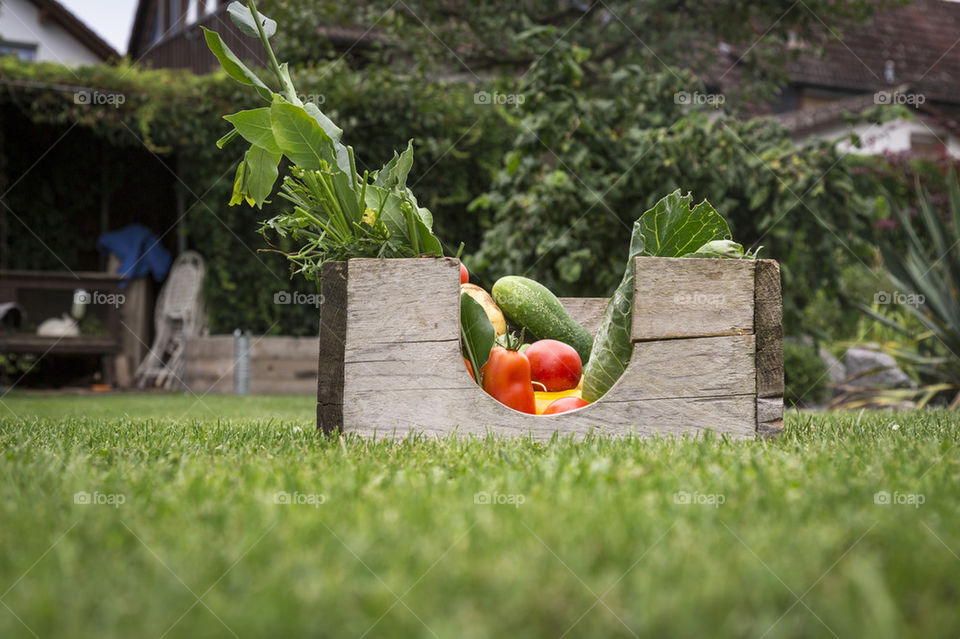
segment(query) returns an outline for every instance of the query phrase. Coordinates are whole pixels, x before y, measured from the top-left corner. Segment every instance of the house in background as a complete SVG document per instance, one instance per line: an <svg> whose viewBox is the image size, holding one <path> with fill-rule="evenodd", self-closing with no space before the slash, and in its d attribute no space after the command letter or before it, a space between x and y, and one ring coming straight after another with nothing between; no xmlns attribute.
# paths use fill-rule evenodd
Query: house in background
<svg viewBox="0 0 960 639"><path fill-rule="evenodd" d="M76 66L101 62L120 57L114 49L56 0L4 0L0 5L0 55L18 55L22 60L59 63L65 66Z"/></svg>
<svg viewBox="0 0 960 639"><path fill-rule="evenodd" d="M251 46L248 39L239 32L225 11L229 0L139 0L128 45L128 54L130 58L150 67L191 69L194 73L205 74L219 68L219 63L207 48L200 25L219 33L228 47L246 62L262 66L268 63L261 46Z"/></svg>
<svg viewBox="0 0 960 639"><path fill-rule="evenodd" d="M881 11L866 22L832 30L822 56L805 51L803 43L796 43L800 58L787 64L791 81L782 91L780 101L770 106L769 113L791 131L793 139L799 143L811 139L835 140L854 134L861 140L859 148L841 140L839 148L855 153L908 153L925 156L949 155L960 159L960 2L949 0L913 0L910 4ZM899 119L881 124L850 124L846 118L881 104L898 104L910 109L913 119ZM732 52L728 55L732 61L738 56Z"/></svg>
<svg viewBox="0 0 960 639"><path fill-rule="evenodd" d="M189 69L198 74L205 74L221 68L219 63L207 48L200 27L205 27L219 33L229 48L246 63L267 67L268 61L262 48L240 33L225 11L230 0L139 0L128 47L129 58L155 68L178 68ZM344 52L354 51L358 53L379 37L373 30L354 26L327 25L318 28L317 37L328 41L338 50Z"/></svg>

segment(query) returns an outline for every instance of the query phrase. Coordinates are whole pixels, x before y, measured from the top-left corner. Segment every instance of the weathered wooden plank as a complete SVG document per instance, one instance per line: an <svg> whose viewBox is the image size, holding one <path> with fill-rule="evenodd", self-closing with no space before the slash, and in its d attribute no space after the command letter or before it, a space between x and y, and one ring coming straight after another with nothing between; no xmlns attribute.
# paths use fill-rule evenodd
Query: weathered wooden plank
<svg viewBox="0 0 960 639"><path fill-rule="evenodd" d="M200 360L233 358L234 354L234 337L231 335L211 335L209 336L190 338L186 339L186 356L188 363L192 360Z"/></svg>
<svg viewBox="0 0 960 639"><path fill-rule="evenodd" d="M459 263L452 258L419 258L415 259L353 259L348 262L346 334L351 344L370 343L459 340Z"/></svg>
<svg viewBox="0 0 960 639"><path fill-rule="evenodd" d="M257 359L251 359L250 366L251 381L271 379L279 381L294 381L298 379L309 379L311 387L316 383L317 366L312 357L310 360L302 359L295 360Z"/></svg>
<svg viewBox="0 0 960 639"><path fill-rule="evenodd" d="M621 394L638 399L659 399L753 394L755 387L755 361L754 340L752 335L743 335L644 342L636 342L630 366L618 382L617 387Z"/></svg>
<svg viewBox="0 0 960 639"><path fill-rule="evenodd" d="M773 260L758 260L756 267L755 302L755 330L757 341L757 393L759 397L775 397L782 396L784 391L784 379L782 341L782 302L779 264Z"/></svg>
<svg viewBox="0 0 960 639"><path fill-rule="evenodd" d="M631 373L622 377L618 384L620 390L638 399L650 399L753 394L755 386L753 335L747 335L636 343ZM350 392L376 391L388 388L401 390L465 388L474 385L458 355L459 341L348 345L345 349L345 377L349 382Z"/></svg>
<svg viewBox="0 0 960 639"><path fill-rule="evenodd" d="M431 342L406 342L357 344L349 341L345 349L345 382L350 393L388 389L407 390L445 388L467 388L472 385L476 385L470 377L460 353L460 342L448 340Z"/></svg>
<svg viewBox="0 0 960 639"><path fill-rule="evenodd" d="M318 348L318 337L311 337L267 336L269 337L252 337L250 355L252 361L261 360L305 360L314 358ZM319 317L319 310L316 316Z"/></svg>
<svg viewBox="0 0 960 639"><path fill-rule="evenodd" d="M609 298L559 298L562 304L571 317L592 334L595 334L600 324Z"/></svg>
<svg viewBox="0 0 960 639"><path fill-rule="evenodd" d="M754 332L754 260L667 258L638 257L635 264L636 274L631 336L634 341L749 334Z"/></svg>
<svg viewBox="0 0 960 639"><path fill-rule="evenodd" d="M755 432L753 396L743 396L620 401L606 398L581 410L554 416L534 416L518 413L500 404L477 386L466 389L446 389L431 391L429 399L417 391L389 391L385 394L369 391L351 397L344 407L344 419L350 431L365 436L403 436L411 432L442 436L452 433L483 435L487 434L530 436L538 440L548 440L555 434L580 436L596 433L614 436L688 436L710 429L738 438L754 438Z"/></svg>
<svg viewBox="0 0 960 639"><path fill-rule="evenodd" d="M770 438L780 435L783 429L783 417L784 409L782 396L775 398L757 398L756 402L757 422L757 435Z"/></svg>
<svg viewBox="0 0 960 639"><path fill-rule="evenodd" d="M319 362L317 378L317 407L318 429L330 433L343 428L344 371L344 352L347 329L348 284L347 280L348 264L344 262L324 264L321 271L321 283L324 296L320 311L319 350ZM355 303L362 308L365 304Z"/></svg>

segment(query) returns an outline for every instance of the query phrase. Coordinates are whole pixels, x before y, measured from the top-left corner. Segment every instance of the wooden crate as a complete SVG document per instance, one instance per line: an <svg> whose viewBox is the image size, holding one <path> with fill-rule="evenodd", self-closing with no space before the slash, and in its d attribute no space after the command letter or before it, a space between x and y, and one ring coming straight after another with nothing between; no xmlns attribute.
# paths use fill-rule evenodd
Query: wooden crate
<svg viewBox="0 0 960 639"><path fill-rule="evenodd" d="M318 388L318 428L325 432L344 431L364 435L401 436L413 431L436 435L452 433L526 435L545 440L556 432L581 436L593 432L615 435L687 435L708 429L741 438L775 434L782 428L783 384L780 280L778 263L768 260L637 258L632 328L633 357L623 376L603 398L579 411L553 416L524 415L501 404L481 390L468 375L461 355L459 321L459 266L453 258L359 259L323 265ZM606 299L569 299L563 301L569 312L590 330L596 330Z"/></svg>

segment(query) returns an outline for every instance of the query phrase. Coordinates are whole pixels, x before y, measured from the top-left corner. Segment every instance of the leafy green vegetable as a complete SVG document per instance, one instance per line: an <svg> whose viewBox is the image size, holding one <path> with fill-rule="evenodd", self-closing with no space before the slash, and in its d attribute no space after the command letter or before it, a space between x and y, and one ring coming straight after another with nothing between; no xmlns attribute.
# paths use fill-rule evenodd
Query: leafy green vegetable
<svg viewBox="0 0 960 639"><path fill-rule="evenodd" d="M241 3L234 1L226 8L231 19L241 32L248 36L256 38L260 36L256 21L253 16L253 12ZM269 38L276 34L277 28L277 22L264 16L258 12L259 21L266 37Z"/></svg>
<svg viewBox="0 0 960 639"><path fill-rule="evenodd" d="M271 111L268 107L242 111L235 114L223 117L235 127L234 135L239 135L248 142L278 154L282 152L274 136L271 119Z"/></svg>
<svg viewBox="0 0 960 639"><path fill-rule="evenodd" d="M730 230L722 216L705 200L691 208L692 195L682 195L679 189L662 199L635 222L631 239L629 255L623 277L606 308L593 343L592 354L584 369L583 398L591 403L605 394L619 378L629 363L633 349L631 337L634 284L634 259L638 256L679 257L705 253L697 257L727 257L720 252L736 252L735 246L741 248L739 257L743 255L742 246L732 243L719 245L719 241L729 241Z"/></svg>
<svg viewBox="0 0 960 639"><path fill-rule="evenodd" d="M260 208L270 195L278 176L278 165L280 158L280 152L273 152L255 145L247 151L244 161L245 171L242 187L242 191L248 193L253 199L256 205Z"/></svg>
<svg viewBox="0 0 960 639"><path fill-rule="evenodd" d="M496 337L495 330L482 306L467 293L461 293L460 321L461 335L464 346L464 350L474 372L475 379L479 385L481 381L481 369L486 362L495 343Z"/></svg>
<svg viewBox="0 0 960 639"><path fill-rule="evenodd" d="M706 243L694 252L685 254L681 257L706 258L734 258L738 259L744 257L744 250L742 245L731 240L715 240Z"/></svg>
<svg viewBox="0 0 960 639"><path fill-rule="evenodd" d="M243 63L222 40L218 34L201 26L207 44L211 51L217 58L228 75L235 80L243 84L254 86L259 94L266 99L270 99L271 92L264 82Z"/></svg>
<svg viewBox="0 0 960 639"><path fill-rule="evenodd" d="M217 142L220 149L239 135L251 145L237 169L231 205L246 203L260 208L270 195L278 176L278 166L284 155L293 165L290 176L285 177L280 196L293 204L293 210L262 223L261 232L270 230L301 243L298 251L285 254L308 279L315 279L323 262L358 257L411 257L443 254L442 244L432 231L433 215L420 205L406 184L413 162L413 142L375 173L358 175L352 148L341 143L343 131L314 104L304 104L298 96L287 65L278 63L268 39L278 31L276 22L257 12L255 0L247 0L246 5L234 1L228 8L232 20L245 35L260 38L282 92L274 92L227 47L217 33L204 29L206 41L228 74L241 83L253 86L271 105L224 116L235 128Z"/></svg>
<svg viewBox="0 0 960 639"><path fill-rule="evenodd" d="M643 255L665 257L679 257L696 250L712 240L729 239L730 231L726 222L708 202L704 201L693 207L689 206L692 198L689 193L684 197L679 189L661 200L638 220L644 244L641 248Z"/></svg>

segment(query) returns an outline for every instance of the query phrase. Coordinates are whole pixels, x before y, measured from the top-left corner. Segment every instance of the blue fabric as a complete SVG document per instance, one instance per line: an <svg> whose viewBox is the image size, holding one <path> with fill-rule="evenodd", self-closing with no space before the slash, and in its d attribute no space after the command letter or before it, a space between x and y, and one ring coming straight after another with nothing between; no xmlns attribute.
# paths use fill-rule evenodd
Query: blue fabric
<svg viewBox="0 0 960 639"><path fill-rule="evenodd" d="M97 246L98 250L112 253L120 259L118 274L126 280L135 279L151 274L157 282L163 281L167 275L171 264L171 255L160 243L159 239L147 228L139 224L132 224L121 229L104 234L98 239ZM120 286L125 287L127 281L123 281Z"/></svg>

